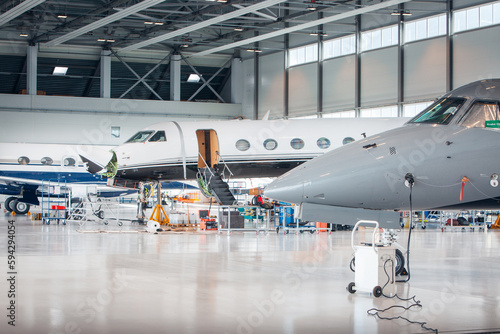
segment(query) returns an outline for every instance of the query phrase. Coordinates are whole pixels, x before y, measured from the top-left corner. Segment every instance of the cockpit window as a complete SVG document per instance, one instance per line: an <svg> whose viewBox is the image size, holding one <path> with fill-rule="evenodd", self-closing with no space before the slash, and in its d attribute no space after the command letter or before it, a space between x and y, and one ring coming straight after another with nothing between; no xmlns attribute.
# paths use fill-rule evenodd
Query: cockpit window
<svg viewBox="0 0 500 334"><path fill-rule="evenodd" d="M166 140L166 138L165 131L157 131L149 140L149 142L165 142Z"/></svg>
<svg viewBox="0 0 500 334"><path fill-rule="evenodd" d="M461 126L467 127L482 128L500 128L500 112L498 102L476 102L470 109L466 115L464 121L462 121Z"/></svg>
<svg viewBox="0 0 500 334"><path fill-rule="evenodd" d="M441 124L448 124L465 101L465 99L459 98L444 98L429 107L409 122L414 123Z"/></svg>
<svg viewBox="0 0 500 334"><path fill-rule="evenodd" d="M154 131L150 130L146 131L141 131L137 133L129 139L126 143L133 143L142 142L146 141L149 137Z"/></svg>

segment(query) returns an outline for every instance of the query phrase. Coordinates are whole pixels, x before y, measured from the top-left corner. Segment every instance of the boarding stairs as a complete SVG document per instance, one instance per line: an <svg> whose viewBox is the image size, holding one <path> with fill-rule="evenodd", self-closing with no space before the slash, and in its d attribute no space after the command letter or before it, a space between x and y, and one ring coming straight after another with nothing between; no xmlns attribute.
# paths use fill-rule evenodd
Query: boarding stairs
<svg viewBox="0 0 500 334"><path fill-rule="evenodd" d="M198 183L202 192L205 196L209 198L213 198L221 205L233 205L236 201L236 199L230 190L228 183L229 179L232 174L228 167L223 163L224 168L220 172L219 168L208 167L200 168L198 170L197 177ZM228 178L225 177L226 173L228 174Z"/></svg>

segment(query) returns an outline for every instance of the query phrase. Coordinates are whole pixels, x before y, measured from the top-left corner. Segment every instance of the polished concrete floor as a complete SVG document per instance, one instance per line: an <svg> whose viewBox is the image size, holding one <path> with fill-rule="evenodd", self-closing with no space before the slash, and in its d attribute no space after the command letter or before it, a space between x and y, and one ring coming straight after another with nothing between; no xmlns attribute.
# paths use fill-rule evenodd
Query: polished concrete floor
<svg viewBox="0 0 500 334"><path fill-rule="evenodd" d="M376 298L364 293L349 294L345 288L355 277L348 267L351 257L350 232L288 235L279 234L234 233L229 236L206 233L149 234L145 233L92 233L92 226L42 224L23 217L15 217L16 297L9 298L8 237L8 214L0 216L0 270L2 274L0 283L1 333L268 333L428 333L416 324L410 324L403 320L379 320L366 313L371 307L384 308L394 305L396 301L382 297ZM398 283L398 293L405 297L415 295L424 308L407 311L391 310L386 316L392 317L401 315L415 321L422 321L443 333L490 333L500 331L500 233L492 231L482 232L444 232L429 229L415 231L412 242L410 283ZM139 226L126 223L122 226L98 226L102 231L138 231ZM9 325L9 304L15 302L15 327ZM408 306L409 302L397 302L398 305Z"/></svg>

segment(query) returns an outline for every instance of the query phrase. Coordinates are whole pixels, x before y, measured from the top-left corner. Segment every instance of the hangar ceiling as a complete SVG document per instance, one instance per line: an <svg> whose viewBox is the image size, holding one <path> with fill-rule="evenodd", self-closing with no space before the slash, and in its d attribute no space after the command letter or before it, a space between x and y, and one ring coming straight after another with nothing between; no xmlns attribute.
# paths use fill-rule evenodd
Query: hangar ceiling
<svg viewBox="0 0 500 334"><path fill-rule="evenodd" d="M204 77L208 78L217 73L210 84L220 92L230 73L227 60L233 56L252 57L253 53L246 50L257 50L266 53L284 50L286 46L284 35L288 38L313 42L318 40L310 34L320 32L325 36L339 36L355 32L355 17L362 14L370 15L368 28L396 23L397 16L391 16L392 12L401 8L411 8L416 15L428 15L432 12L443 12L446 8L444 0L425 0L419 1L399 0L380 1L376 0L337 1L293 0L126 0L7 0L0 3L0 83L0 93L16 93L25 86L26 60L26 45L39 45L39 88L50 94L85 96L98 96L100 50L111 50L122 57L140 76L145 74L157 63L169 54L180 53L193 64ZM133 84L137 79L126 66L115 59L112 72L112 97L121 97L129 80ZM168 60L147 77L151 86L156 85L160 95L168 95L169 79ZM202 84L183 85L192 69L184 62L181 79L183 83L182 99L188 99ZM52 67L59 64L70 67L66 78L53 78L51 72ZM137 96L142 89L141 97L155 99L154 95L139 85L125 97ZM196 98L203 99L215 99L214 92L205 88ZM225 63L225 69L217 71Z"/></svg>

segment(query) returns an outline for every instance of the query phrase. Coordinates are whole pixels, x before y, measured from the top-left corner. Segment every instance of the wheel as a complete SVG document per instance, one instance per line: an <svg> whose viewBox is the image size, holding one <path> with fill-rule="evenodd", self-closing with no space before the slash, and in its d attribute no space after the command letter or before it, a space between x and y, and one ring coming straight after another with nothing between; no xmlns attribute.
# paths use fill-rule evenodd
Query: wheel
<svg viewBox="0 0 500 334"><path fill-rule="evenodd" d="M405 259L403 254L400 249L396 249L395 255L396 259L396 267L395 269L396 275L400 275L403 271L404 269Z"/></svg>
<svg viewBox="0 0 500 334"><path fill-rule="evenodd" d="M102 222L105 224L103 225L108 225L108 222L106 221Z"/></svg>
<svg viewBox="0 0 500 334"><path fill-rule="evenodd" d="M118 226L122 226L124 224L122 222L118 222Z"/></svg>
<svg viewBox="0 0 500 334"><path fill-rule="evenodd" d="M347 291L352 294L354 294L356 292L355 288L355 284L354 282L350 282L347 288Z"/></svg>
<svg viewBox="0 0 500 334"><path fill-rule="evenodd" d="M310 230L310 233L313 234L315 233L315 230Z"/></svg>
<svg viewBox="0 0 500 334"><path fill-rule="evenodd" d="M9 197L5 200L4 204L5 208L8 212L12 212L14 211L14 207L12 206L14 201L18 199L15 197Z"/></svg>
<svg viewBox="0 0 500 334"><path fill-rule="evenodd" d="M30 209L30 205L26 203L22 202L20 202L17 198L15 201L10 204L16 214L24 214L28 213Z"/></svg>
<svg viewBox="0 0 500 334"><path fill-rule="evenodd" d="M426 225L422 225L421 228L425 230L426 229Z"/></svg>
<svg viewBox="0 0 500 334"><path fill-rule="evenodd" d="M98 218L103 219L104 219L104 211L101 210L96 213L96 214Z"/></svg>
<svg viewBox="0 0 500 334"><path fill-rule="evenodd" d="M373 295L378 298L379 297L382 295L382 288L380 286L376 286L373 290Z"/></svg>

